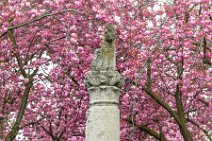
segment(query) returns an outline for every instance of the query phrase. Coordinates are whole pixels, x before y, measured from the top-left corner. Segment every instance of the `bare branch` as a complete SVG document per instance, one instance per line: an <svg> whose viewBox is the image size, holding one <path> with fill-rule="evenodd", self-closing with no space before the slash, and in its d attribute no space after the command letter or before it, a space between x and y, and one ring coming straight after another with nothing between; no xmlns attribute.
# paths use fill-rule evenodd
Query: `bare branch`
<svg viewBox="0 0 212 141"><path fill-rule="evenodd" d="M160 141L167 141L167 140L163 134L159 133L158 133L152 129L143 124L138 125L134 123L132 119L128 118L127 121L129 123L134 125L134 126L142 131L146 132L146 133Z"/></svg>
<svg viewBox="0 0 212 141"><path fill-rule="evenodd" d="M0 38L7 34L9 31L22 27L27 26L33 23L41 20L47 17L53 16L56 15L65 13L70 12L82 15L83 16L87 17L87 16L86 14L74 9L66 9L58 12L52 13L45 13L37 17L36 17L29 21L13 26L10 26L5 32L0 35Z"/></svg>
<svg viewBox="0 0 212 141"><path fill-rule="evenodd" d="M202 132L206 135L209 140L210 141L212 141L212 137L209 133L208 131L201 127L200 126L199 124L198 124L194 121L190 119L187 119L188 121L189 122L196 126L197 127L202 130Z"/></svg>

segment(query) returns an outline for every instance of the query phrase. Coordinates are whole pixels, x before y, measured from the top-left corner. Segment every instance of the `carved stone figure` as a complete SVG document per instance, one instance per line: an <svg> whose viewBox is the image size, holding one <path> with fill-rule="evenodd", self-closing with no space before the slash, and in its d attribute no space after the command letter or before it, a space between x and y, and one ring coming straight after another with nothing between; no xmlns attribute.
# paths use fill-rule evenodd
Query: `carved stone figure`
<svg viewBox="0 0 212 141"><path fill-rule="evenodd" d="M85 83L89 93L89 98L90 98L89 102L90 106L87 112L86 131L86 141L120 141L120 115L118 106L119 100L120 89L123 84L124 80L122 75L116 70L115 45L115 32L113 26L109 24L105 26L104 44L102 48L96 49L94 55L94 59L91 66L91 71L87 72L85 76Z"/></svg>
<svg viewBox="0 0 212 141"><path fill-rule="evenodd" d="M105 27L104 43L104 47L107 48L114 48L115 46L115 32L114 28L112 24L107 24Z"/></svg>
<svg viewBox="0 0 212 141"><path fill-rule="evenodd" d="M110 24L106 25L105 27L104 44L102 48L96 50L95 52L94 59L92 63L91 68L93 70L99 71L102 70L109 70L111 69L116 70L115 52L115 32L113 26Z"/></svg>

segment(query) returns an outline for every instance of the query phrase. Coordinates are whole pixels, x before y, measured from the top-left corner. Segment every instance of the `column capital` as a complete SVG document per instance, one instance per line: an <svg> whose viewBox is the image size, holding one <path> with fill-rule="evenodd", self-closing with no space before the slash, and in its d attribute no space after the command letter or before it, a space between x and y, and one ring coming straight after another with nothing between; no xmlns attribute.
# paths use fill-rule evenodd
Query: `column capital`
<svg viewBox="0 0 212 141"><path fill-rule="evenodd" d="M105 70L103 71L90 71L85 74L85 82L86 86L88 89L92 87L107 86L113 86L119 88L123 85L124 81L123 77L118 71L114 70Z"/></svg>
<svg viewBox="0 0 212 141"><path fill-rule="evenodd" d="M113 70L108 70L110 71L90 71L86 73L85 79L85 83L88 89L90 98L90 104L93 105L105 105L118 104L119 98L120 89L122 85L124 82L123 76L117 71Z"/></svg>

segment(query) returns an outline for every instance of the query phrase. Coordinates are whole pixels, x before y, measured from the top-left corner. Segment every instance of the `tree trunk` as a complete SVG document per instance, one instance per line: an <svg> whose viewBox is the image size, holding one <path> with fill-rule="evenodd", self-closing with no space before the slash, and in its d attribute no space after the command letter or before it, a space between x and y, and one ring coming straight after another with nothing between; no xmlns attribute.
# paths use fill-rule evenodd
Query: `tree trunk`
<svg viewBox="0 0 212 141"><path fill-rule="evenodd" d="M13 141L18 133L19 131L20 125L24 115L25 109L27 105L27 102L30 90L33 84L33 81L32 80L28 80L30 81L26 84L26 88L25 88L23 97L21 101L20 108L16 118L16 120L13 126L12 127L11 131L9 132L5 138L5 141Z"/></svg>
<svg viewBox="0 0 212 141"><path fill-rule="evenodd" d="M181 135L183 136L184 140L185 141L193 141L191 134L187 127L187 121L185 117L183 105L182 100L181 98L182 94L179 88L179 85L177 85L177 88L175 98L177 106L177 110L178 114L180 120L178 124L180 129Z"/></svg>
<svg viewBox="0 0 212 141"><path fill-rule="evenodd" d="M183 135L184 141L193 141L191 134L186 125L187 124L182 123L182 125L180 125L180 130L182 137Z"/></svg>

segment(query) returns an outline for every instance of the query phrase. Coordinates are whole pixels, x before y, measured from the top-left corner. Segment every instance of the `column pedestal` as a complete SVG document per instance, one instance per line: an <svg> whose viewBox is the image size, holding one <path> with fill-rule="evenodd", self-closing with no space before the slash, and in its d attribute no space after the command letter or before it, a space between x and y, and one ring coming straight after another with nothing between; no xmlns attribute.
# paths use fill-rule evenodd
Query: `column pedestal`
<svg viewBox="0 0 212 141"><path fill-rule="evenodd" d="M89 110L88 109L88 114L86 126L86 141L120 141L119 133L120 131L120 113L118 107L119 106L109 105L94 105L96 106L91 106Z"/></svg>

